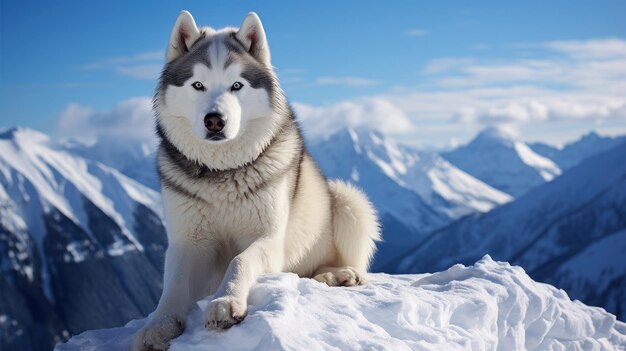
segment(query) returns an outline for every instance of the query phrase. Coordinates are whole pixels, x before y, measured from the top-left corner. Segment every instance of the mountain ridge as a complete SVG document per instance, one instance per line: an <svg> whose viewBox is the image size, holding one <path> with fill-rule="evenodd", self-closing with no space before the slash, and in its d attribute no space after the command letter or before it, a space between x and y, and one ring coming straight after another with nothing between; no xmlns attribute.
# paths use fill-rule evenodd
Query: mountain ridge
<svg viewBox="0 0 626 351"><path fill-rule="evenodd" d="M544 143L539 142L528 144L533 150L542 155L551 159L563 169L568 169L578 164L585 159L593 155L616 146L626 140L626 136L603 136L594 131L590 131L579 138L560 147L557 147Z"/></svg>

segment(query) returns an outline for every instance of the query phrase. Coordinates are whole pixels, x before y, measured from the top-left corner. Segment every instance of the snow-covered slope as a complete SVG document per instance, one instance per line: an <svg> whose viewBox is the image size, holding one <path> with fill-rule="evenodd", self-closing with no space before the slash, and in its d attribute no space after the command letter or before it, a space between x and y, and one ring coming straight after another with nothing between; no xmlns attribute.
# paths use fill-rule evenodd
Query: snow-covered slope
<svg viewBox="0 0 626 351"><path fill-rule="evenodd" d="M488 127L480 133L468 144L451 151L442 154L443 157L459 168L497 189L512 196L517 197L535 187L553 179L562 173L560 168L551 160L536 153L526 144L504 130L496 127Z"/></svg>
<svg viewBox="0 0 626 351"><path fill-rule="evenodd" d="M72 333L97 326L116 325L150 312L154 307L159 296L163 254L166 244L158 194L108 167L73 154L41 133L28 129L14 128L0 133L0 295L9 297L0 299L0 320L9 321L19 337L0 340L0 346L19 349L43 349ZM110 313L113 308L119 312Z"/></svg>
<svg viewBox="0 0 626 351"><path fill-rule="evenodd" d="M498 208L486 214L467 217L433 234L426 240L409 251L402 257L385 267L388 272L421 272L439 270L458 262L471 262L485 254L523 266L534 278L551 283L567 290L570 295L585 302L600 305L621 317L626 316L626 306L622 303L626 296L626 260L611 261L610 257L615 254L623 237L622 232L626 227L626 142L617 147L593 157L574 167L553 181L538 187L513 202ZM578 262L589 264L582 271Z"/></svg>
<svg viewBox="0 0 626 351"><path fill-rule="evenodd" d="M133 140L125 140L122 142L114 139L102 137L91 144L86 144L75 141L71 141L64 143L64 147L67 151L87 159L94 160L117 170L132 179L156 191L160 191L158 178L156 170L156 158L155 154L156 146L149 142L145 142Z"/></svg>
<svg viewBox="0 0 626 351"><path fill-rule="evenodd" d="M626 136L614 137L602 136L594 132L589 132L576 141L567 144L563 147L557 147L543 143L534 143L529 145L535 152L554 161L562 170L568 169L578 164L587 158L599 153L610 149L626 141Z"/></svg>
<svg viewBox="0 0 626 351"><path fill-rule="evenodd" d="M626 250L626 228L590 244L586 248L556 267L556 271L553 272L553 283L567 291L584 292L579 298L584 298L586 302L592 305L602 305L610 311L621 311L620 317L624 318L625 314L623 305L626 300L626 263L624 257Z"/></svg>
<svg viewBox="0 0 626 351"><path fill-rule="evenodd" d="M371 274L367 285L351 288L332 288L310 279L301 279L293 274L274 274L261 277L251 292L249 314L243 322L226 331L208 331L203 328L202 313L211 297L199 302L186 321L187 330L171 344L170 350L361 350L616 350L626 348L626 325L601 309L590 307L569 299L566 293L549 285L533 282L521 268L495 262L488 255L471 267L457 265L443 272L432 274L395 276L383 274ZM130 322L126 327L86 332L57 347L57 351L92 351L127 350L133 334L146 320Z"/></svg>

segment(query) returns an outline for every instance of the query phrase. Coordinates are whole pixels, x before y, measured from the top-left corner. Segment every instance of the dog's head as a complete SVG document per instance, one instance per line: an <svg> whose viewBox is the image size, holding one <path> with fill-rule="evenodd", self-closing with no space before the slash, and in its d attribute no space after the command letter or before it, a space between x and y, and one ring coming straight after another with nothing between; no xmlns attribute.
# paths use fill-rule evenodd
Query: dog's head
<svg viewBox="0 0 626 351"><path fill-rule="evenodd" d="M270 62L270 53L263 25L255 13L247 14L240 28L227 28L216 30L206 27L199 29L190 13L183 10L179 15L172 32L166 54L166 63L162 73L155 100L158 125L178 148L190 158L205 162L207 156L214 167L221 168L215 154L209 150L218 152L226 147L239 149L245 152L241 139L254 149L262 148L262 144L267 144L279 123L276 111L284 108L282 95Z"/></svg>

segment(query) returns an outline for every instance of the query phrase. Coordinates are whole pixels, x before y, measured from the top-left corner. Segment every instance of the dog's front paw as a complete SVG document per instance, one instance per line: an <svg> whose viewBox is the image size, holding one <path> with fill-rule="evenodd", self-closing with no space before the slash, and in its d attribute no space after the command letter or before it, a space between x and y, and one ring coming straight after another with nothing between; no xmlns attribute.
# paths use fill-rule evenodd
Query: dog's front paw
<svg viewBox="0 0 626 351"><path fill-rule="evenodd" d="M225 296L216 299L211 302L204 314L205 326L208 330L215 329L226 329L240 322L244 319L246 312L246 304L241 302L234 298L229 296Z"/></svg>
<svg viewBox="0 0 626 351"><path fill-rule="evenodd" d="M184 322L180 319L170 316L151 322L136 334L133 343L132 351L146 351L167 350L170 344L170 341L183 333L184 329Z"/></svg>
<svg viewBox="0 0 626 351"><path fill-rule="evenodd" d="M325 283L330 286L345 286L347 287L364 284L364 280L362 276L352 267L346 266L347 267L338 268L331 271L316 275L314 279L320 282Z"/></svg>

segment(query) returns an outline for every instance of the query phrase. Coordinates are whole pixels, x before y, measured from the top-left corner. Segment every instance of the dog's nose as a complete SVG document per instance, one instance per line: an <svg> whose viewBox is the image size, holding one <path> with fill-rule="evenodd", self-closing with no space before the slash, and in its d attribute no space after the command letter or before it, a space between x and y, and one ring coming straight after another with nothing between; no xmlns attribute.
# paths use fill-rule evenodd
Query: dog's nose
<svg viewBox="0 0 626 351"><path fill-rule="evenodd" d="M223 118L222 114L221 114L217 112L210 112L205 115L204 119L204 123L207 130L213 132L218 132L222 131L225 125L225 122Z"/></svg>

